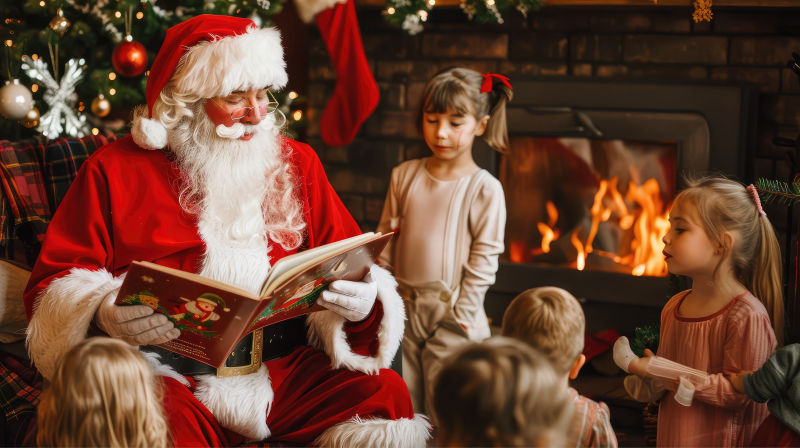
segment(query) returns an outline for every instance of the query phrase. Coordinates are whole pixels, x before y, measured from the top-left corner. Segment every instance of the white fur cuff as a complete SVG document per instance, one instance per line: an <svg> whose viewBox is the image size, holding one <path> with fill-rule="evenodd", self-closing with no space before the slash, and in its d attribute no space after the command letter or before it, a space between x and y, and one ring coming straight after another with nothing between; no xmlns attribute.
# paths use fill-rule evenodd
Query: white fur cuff
<svg viewBox="0 0 800 448"><path fill-rule="evenodd" d="M381 302L384 314L378 334L379 346L377 356L373 357L364 356L354 353L348 343L344 326L347 321L343 316L329 310L317 312L310 314L307 320L309 341L311 345L324 351L332 359L332 367L336 369L344 367L352 371L359 371L369 374L377 374L379 370L389 368L403 337L405 314L405 309L402 299L397 292L397 283L393 276L383 268L373 265L371 269L372 278L376 280L378 288L377 299Z"/></svg>
<svg viewBox="0 0 800 448"><path fill-rule="evenodd" d="M33 314L27 330L27 347L31 360L44 377L51 381L61 357L74 345L85 339L93 316L105 298L110 294L117 294L125 276L115 277L104 269L93 271L75 268L65 276L52 281L38 296L33 307Z"/></svg>
<svg viewBox="0 0 800 448"><path fill-rule="evenodd" d="M430 433L432 428L430 423L424 415L416 414L413 419L400 418L396 420L370 419L363 420L357 417L329 428L315 440L314 446L340 448L370 448L374 447L391 448L422 448L426 446L426 441L431 437Z"/></svg>
<svg viewBox="0 0 800 448"><path fill-rule="evenodd" d="M167 130L160 122L140 116L135 116L131 133L134 142L141 147L150 150L162 149L167 146Z"/></svg>
<svg viewBox="0 0 800 448"><path fill-rule="evenodd" d="M218 377L214 375L195 376L197 386L195 396L214 416L221 426L256 441L268 438L271 434L266 422L271 407L274 394L269 376L268 368L262 363L258 371L252 374L230 377Z"/></svg>

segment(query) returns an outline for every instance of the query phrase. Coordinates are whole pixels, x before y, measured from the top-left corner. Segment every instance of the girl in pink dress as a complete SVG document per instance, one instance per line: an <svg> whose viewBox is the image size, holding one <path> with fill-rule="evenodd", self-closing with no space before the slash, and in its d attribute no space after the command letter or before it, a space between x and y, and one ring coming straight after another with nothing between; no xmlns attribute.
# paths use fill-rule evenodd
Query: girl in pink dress
<svg viewBox="0 0 800 448"><path fill-rule="evenodd" d="M783 335L783 315L781 285L781 256L774 230L761 207L757 192L752 185L746 189L736 182L719 178L705 178L694 182L677 196L669 217L671 229L663 239L665 244L664 255L670 272L692 278L693 289L675 295L662 310L660 343L657 357L648 351L641 360L631 353L626 339L621 338L615 347L615 359L622 368L645 379L644 383L666 387L659 410L657 445L661 447L690 446L741 447L750 445L754 434L768 413L766 405L753 402L733 388L729 377L742 370L757 370L776 348ZM681 376L685 387L679 390Z"/></svg>

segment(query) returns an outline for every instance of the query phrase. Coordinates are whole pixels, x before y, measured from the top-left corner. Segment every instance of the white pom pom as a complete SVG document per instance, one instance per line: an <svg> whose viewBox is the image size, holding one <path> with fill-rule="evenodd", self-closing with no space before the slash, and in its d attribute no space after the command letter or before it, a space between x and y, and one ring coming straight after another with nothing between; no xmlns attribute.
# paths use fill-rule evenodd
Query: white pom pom
<svg viewBox="0 0 800 448"><path fill-rule="evenodd" d="M163 149L167 144L167 129L159 122L151 119L140 117L135 118L131 133L134 141L140 147L151 150Z"/></svg>

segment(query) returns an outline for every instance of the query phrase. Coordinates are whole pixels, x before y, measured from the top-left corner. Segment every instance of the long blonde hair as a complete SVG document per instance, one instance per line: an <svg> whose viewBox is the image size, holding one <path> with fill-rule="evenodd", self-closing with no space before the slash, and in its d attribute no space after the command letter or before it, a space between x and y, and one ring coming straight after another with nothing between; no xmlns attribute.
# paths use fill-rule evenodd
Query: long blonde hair
<svg viewBox="0 0 800 448"><path fill-rule="evenodd" d="M773 227L767 216L760 214L753 196L738 182L718 177L706 177L698 179L687 179L688 187L677 195L675 203L686 201L696 207L706 234L711 241L723 246L722 238L725 232L737 231L742 237L729 252L734 264L736 277L745 287L763 303L769 315L779 346L783 346L784 330L784 317L781 252Z"/></svg>
<svg viewBox="0 0 800 448"><path fill-rule="evenodd" d="M488 92L481 92L481 88L484 78L482 74L474 70L460 67L450 67L439 72L430 79L424 89L417 119L417 123L421 130L424 112L445 113L451 108L459 113L473 115L478 121L489 114L489 118L483 137L487 144L495 150L504 153L508 151L509 144L506 115L506 105L513 97L513 91L501 82L493 81L492 90Z"/></svg>
<svg viewBox="0 0 800 448"><path fill-rule="evenodd" d="M144 357L137 349L121 341L109 338L94 337L83 341L71 349L64 357L56 372L51 385L43 394L38 409L38 446L58 447L170 447L167 424L161 404L161 386L153 374Z"/></svg>
<svg viewBox="0 0 800 448"><path fill-rule="evenodd" d="M448 358L436 382L434 392L434 410L439 425L438 446L522 447L539 446L563 446L563 439L572 414L572 403L562 376L558 374L545 356L518 340L504 337L493 337L479 344L470 345Z"/></svg>

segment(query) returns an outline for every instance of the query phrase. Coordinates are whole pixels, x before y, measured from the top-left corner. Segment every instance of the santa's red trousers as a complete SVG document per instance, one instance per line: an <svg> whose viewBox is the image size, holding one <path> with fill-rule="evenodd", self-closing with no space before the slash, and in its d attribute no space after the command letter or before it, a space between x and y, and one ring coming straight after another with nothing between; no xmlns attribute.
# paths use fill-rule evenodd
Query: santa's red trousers
<svg viewBox="0 0 800 448"><path fill-rule="evenodd" d="M384 369L377 375L368 375L343 369L332 370L330 358L321 350L302 346L288 356L278 360L266 362L274 392L272 407L267 418L267 424L272 435L267 441L296 443L302 445L309 445L328 428L357 416L386 419L413 418L413 410L404 380L392 370ZM188 388L174 379L164 377L165 410L169 423L174 447L236 446L246 442L244 437L232 431L221 428L211 413L193 395L194 381L188 377L192 387Z"/></svg>

